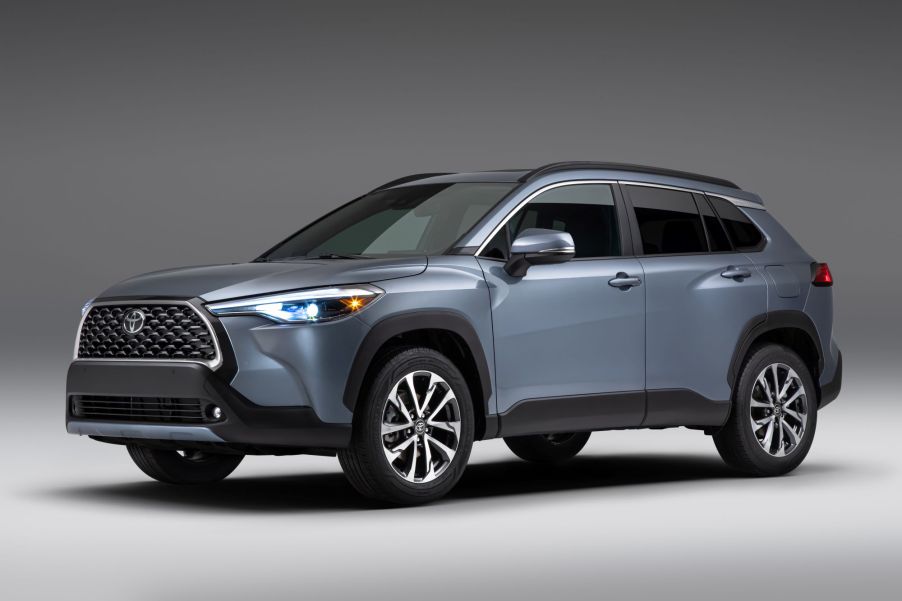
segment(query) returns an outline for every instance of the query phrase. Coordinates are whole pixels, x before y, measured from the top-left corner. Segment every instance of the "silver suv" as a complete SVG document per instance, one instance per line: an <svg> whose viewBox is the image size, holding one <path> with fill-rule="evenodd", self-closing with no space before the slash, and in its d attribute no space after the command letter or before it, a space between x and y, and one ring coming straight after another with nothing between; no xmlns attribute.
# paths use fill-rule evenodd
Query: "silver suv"
<svg viewBox="0 0 902 601"><path fill-rule="evenodd" d="M827 264L815 262L766 210L760 198L723 179L634 165L583 162L551 164L537 169L414 175L385 184L322 217L249 263L183 268L141 275L114 285L85 306L67 382L67 431L126 447L137 466L154 479L175 484L211 483L227 477L247 454L336 454L351 484L363 495L388 503L413 505L446 495L464 473L473 441L502 437L513 452L528 461L559 462L577 454L594 430L683 426L709 433L725 462L752 475L780 475L797 467L811 448L819 409L839 395L843 362L832 333L832 278Z"/></svg>

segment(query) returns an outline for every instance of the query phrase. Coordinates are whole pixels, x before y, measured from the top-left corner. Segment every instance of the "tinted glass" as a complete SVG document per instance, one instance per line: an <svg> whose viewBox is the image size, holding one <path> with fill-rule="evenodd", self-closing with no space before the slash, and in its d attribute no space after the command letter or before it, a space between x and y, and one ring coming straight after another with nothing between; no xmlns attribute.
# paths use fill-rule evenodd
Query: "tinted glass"
<svg viewBox="0 0 902 601"><path fill-rule="evenodd" d="M729 201L715 197L709 197L715 210L725 226L736 250L757 250L763 242L763 235L743 212Z"/></svg>
<svg viewBox="0 0 902 601"><path fill-rule="evenodd" d="M518 233L529 228L543 228L571 233L574 241L576 258L595 258L617 256L621 255L619 231L612 188L605 184L583 184L557 187L540 194L508 222L512 241Z"/></svg>
<svg viewBox="0 0 902 601"><path fill-rule="evenodd" d="M509 226L501 229L491 240L486 246L481 254L483 257L508 260L509 252L509 245L508 236Z"/></svg>
<svg viewBox="0 0 902 601"><path fill-rule="evenodd" d="M515 183L457 183L445 184L415 185L373 192L343 207L301 231L266 255L269 260L330 255L352 255L375 256L414 254L435 254L445 252L513 188Z"/></svg>
<svg viewBox="0 0 902 601"><path fill-rule="evenodd" d="M708 250L703 227L696 205L690 193L666 189L641 186L628 186L630 198L634 207L642 241L644 254L663 254L704 252Z"/></svg>
<svg viewBox="0 0 902 601"><path fill-rule="evenodd" d="M700 208L706 229L711 250L715 252L731 251L732 247L723 226L708 203L704 198L697 196L698 204Z"/></svg>

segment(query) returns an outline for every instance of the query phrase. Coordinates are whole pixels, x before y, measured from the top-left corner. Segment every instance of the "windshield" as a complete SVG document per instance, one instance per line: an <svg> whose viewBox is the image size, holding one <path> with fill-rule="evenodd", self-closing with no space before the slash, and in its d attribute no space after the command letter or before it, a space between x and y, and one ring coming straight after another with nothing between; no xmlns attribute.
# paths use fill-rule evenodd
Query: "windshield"
<svg viewBox="0 0 902 601"><path fill-rule="evenodd" d="M418 185L375 191L337 210L297 233L264 256L266 260L312 257L374 256L439 254L446 251L508 193L516 185L511 183L452 183Z"/></svg>

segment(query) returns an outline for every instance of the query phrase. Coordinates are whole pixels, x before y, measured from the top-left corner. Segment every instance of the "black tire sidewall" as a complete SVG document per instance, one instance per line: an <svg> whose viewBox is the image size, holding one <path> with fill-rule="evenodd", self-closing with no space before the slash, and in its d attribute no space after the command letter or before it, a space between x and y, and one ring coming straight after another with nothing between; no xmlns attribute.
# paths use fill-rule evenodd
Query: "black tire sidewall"
<svg viewBox="0 0 902 601"><path fill-rule="evenodd" d="M243 459L243 455L205 453L200 460L191 460L184 457L174 450L154 449L137 445L128 445L128 451L136 465L150 477L162 482L173 484L209 484L223 480L234 471Z"/></svg>
<svg viewBox="0 0 902 601"><path fill-rule="evenodd" d="M427 348L403 349L391 355L383 364L366 393L363 407L354 422L352 447L351 452L364 454L370 471L368 486L361 490L364 494L397 504L413 504L430 501L444 496L456 485L465 470L473 444L475 419L471 398L466 382L457 367L441 353ZM427 483L412 483L402 479L389 464L384 454L381 432L384 404L394 384L409 373L420 370L434 372L443 378L453 390L461 411L461 430L457 451L449 467L436 479Z"/></svg>
<svg viewBox="0 0 902 601"><path fill-rule="evenodd" d="M504 438L505 443L513 453L522 459L537 463L559 463L570 459L578 454L588 442L591 432L570 433L569 438L561 442L552 442L544 435L532 435L509 437Z"/></svg>
<svg viewBox="0 0 902 601"><path fill-rule="evenodd" d="M778 475L786 473L794 469L804 460L812 445L816 429L817 419L817 395L814 382L808 367L794 351L781 345L769 344L755 350L743 366L733 405L733 414L730 418L735 436L741 443L749 461L759 473L766 475ZM808 415L803 439L797 448L787 457L774 457L760 447L750 422L750 408L752 392L756 379L764 368L775 363L782 363L790 366L799 376L805 388L808 406Z"/></svg>

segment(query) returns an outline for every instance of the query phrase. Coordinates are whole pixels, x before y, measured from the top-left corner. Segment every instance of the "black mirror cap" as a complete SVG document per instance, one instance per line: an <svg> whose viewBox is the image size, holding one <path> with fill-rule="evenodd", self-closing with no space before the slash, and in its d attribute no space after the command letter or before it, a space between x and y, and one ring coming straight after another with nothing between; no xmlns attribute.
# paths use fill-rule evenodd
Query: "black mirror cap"
<svg viewBox="0 0 902 601"><path fill-rule="evenodd" d="M563 263L567 262L574 258L575 252L573 247L565 251L545 252L512 255L503 268L512 277L523 278L531 265L543 265Z"/></svg>

